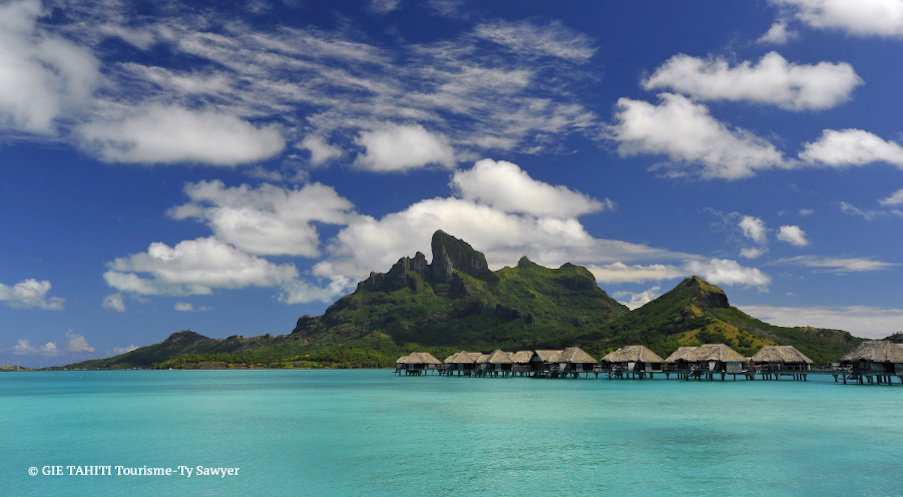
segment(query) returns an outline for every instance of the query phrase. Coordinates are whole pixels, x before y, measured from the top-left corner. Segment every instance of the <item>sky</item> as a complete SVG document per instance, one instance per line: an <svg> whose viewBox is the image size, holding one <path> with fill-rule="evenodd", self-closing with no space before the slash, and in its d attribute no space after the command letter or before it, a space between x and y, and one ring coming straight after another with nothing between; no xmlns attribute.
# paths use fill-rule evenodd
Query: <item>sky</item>
<svg viewBox="0 0 903 497"><path fill-rule="evenodd" d="M902 330L903 116L903 0L755 0L540 2L441 0L252 0L227 2L0 0L0 364L47 366L110 356L160 341L184 328L215 338L290 333L299 315L318 315L373 271L386 272L400 257L430 253L430 235L439 228L484 252L492 269L515 265L521 255L550 268L569 262L586 266L610 295L635 309L695 274L724 289L733 305L774 325L839 328L863 337L880 338Z"/></svg>

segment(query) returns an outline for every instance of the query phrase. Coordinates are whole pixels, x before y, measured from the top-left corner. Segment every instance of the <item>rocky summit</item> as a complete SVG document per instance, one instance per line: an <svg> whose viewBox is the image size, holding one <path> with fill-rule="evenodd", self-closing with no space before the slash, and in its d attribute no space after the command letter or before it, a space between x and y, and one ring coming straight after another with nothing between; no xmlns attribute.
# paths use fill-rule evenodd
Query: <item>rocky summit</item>
<svg viewBox="0 0 903 497"><path fill-rule="evenodd" d="M732 306L723 290L695 276L681 281L676 287L633 312L607 295L586 268L568 263L556 269L546 268L522 257L515 266L490 271L484 255L465 242L439 230L432 236L430 263L422 252L398 260L387 273L371 273L352 293L339 299L320 316L301 316L289 335L211 339L189 331L175 333L162 342L111 358L80 363L72 367L230 367L379 367L391 365L400 353L414 349L428 350L438 355L463 350L558 349L577 345L596 357L623 345L645 345L664 357L680 346L723 342L748 357L765 345L793 345L816 362L832 362L862 341L846 332L805 327L783 328L758 321Z"/></svg>

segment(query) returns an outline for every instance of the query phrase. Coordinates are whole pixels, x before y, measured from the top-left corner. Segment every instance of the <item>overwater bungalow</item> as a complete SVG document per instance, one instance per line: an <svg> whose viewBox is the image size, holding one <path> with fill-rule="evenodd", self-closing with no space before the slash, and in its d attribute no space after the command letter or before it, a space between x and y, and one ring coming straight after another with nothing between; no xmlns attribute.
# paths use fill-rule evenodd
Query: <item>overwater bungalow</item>
<svg viewBox="0 0 903 497"><path fill-rule="evenodd" d="M761 375L763 379L778 379L782 376L791 376L795 379L807 380L807 373L811 368L813 361L793 346L787 345L780 345L776 346L765 346L754 355L750 361Z"/></svg>
<svg viewBox="0 0 903 497"><path fill-rule="evenodd" d="M701 379L705 376L712 381L714 374L720 374L723 381L727 374L733 375L735 381L738 374L748 374L747 360L740 354L724 344L705 344L697 347L680 347L667 358L668 368L666 372L666 377L670 377L670 373L677 373L678 377L687 379L694 378Z"/></svg>
<svg viewBox="0 0 903 497"><path fill-rule="evenodd" d="M534 354L533 351L522 350L509 355L512 361L512 367L511 369L513 374L518 374L522 376L530 371L530 361Z"/></svg>
<svg viewBox="0 0 903 497"><path fill-rule="evenodd" d="M477 367L476 362L483 354L479 352L471 352L461 351L446 358L444 362L444 374L450 376L455 374L469 376L473 375Z"/></svg>
<svg viewBox="0 0 903 497"><path fill-rule="evenodd" d="M608 373L609 378L625 378L630 377L643 379L647 376L654 379L654 373L663 371L665 360L646 347L641 345L624 346L604 356L600 361L602 371Z"/></svg>
<svg viewBox="0 0 903 497"><path fill-rule="evenodd" d="M600 371L597 367L598 361L578 347L571 347L563 350L557 359L559 366L559 376L566 376L571 375L576 378L582 373L588 374L593 372L597 376Z"/></svg>
<svg viewBox="0 0 903 497"><path fill-rule="evenodd" d="M497 349L490 354L485 359L485 364L488 366L484 369L485 374L496 376L502 375L506 377L510 375L514 361L510 357L511 353L502 351Z"/></svg>
<svg viewBox="0 0 903 497"><path fill-rule="evenodd" d="M558 360L562 352L561 350L535 350L530 360L530 370L533 377L548 377L557 376L559 367Z"/></svg>
<svg viewBox="0 0 903 497"><path fill-rule="evenodd" d="M400 375L403 370L406 375L422 375L429 371L439 371L441 367L442 363L432 355L426 352L414 352L407 356L403 356L396 360L396 368L395 373Z"/></svg>
<svg viewBox="0 0 903 497"><path fill-rule="evenodd" d="M897 376L903 384L903 345L887 341L865 341L840 359L840 366L844 372L844 383L850 379L857 381L861 384L865 382L891 385L892 376ZM835 375L835 382L839 376Z"/></svg>

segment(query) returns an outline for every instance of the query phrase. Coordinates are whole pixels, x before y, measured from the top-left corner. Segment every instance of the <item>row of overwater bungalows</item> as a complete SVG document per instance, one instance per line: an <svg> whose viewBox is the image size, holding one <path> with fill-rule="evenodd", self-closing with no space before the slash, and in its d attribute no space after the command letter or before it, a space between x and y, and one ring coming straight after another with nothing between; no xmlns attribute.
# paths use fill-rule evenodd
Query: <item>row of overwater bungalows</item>
<svg viewBox="0 0 903 497"><path fill-rule="evenodd" d="M757 373L764 379L777 379L782 376L791 376L795 379L805 379L810 372L813 361L792 346L767 346L748 359L724 344L706 344L693 347L680 347L664 359L645 346L635 345L623 347L608 354L598 361L576 346L562 350L525 350L514 352L494 351L489 354L461 351L440 361L427 352L416 352L398 359L396 363L396 374L416 375L430 373L451 376L484 376L578 377L582 374L606 375L610 378L654 378L655 373L664 374L668 379L672 374L681 379L708 379L743 376L752 380ZM887 342L871 341L863 343L845 356L827 372L838 379L884 383L890 384L891 377L896 376L903 382L903 345Z"/></svg>

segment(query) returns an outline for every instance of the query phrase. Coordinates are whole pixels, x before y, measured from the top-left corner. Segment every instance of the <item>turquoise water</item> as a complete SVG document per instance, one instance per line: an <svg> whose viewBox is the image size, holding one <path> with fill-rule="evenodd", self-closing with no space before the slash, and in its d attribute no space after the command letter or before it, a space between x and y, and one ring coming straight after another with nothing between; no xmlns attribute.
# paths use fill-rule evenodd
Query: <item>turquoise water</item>
<svg viewBox="0 0 903 497"><path fill-rule="evenodd" d="M0 374L0 494L18 496L282 495L353 496L598 494L621 495L900 495L899 471L903 460L903 387L838 385L830 378L806 382L781 381L725 382L499 378L396 377L390 371L131 371L127 372L41 372ZM178 476L178 466L239 468L237 476ZM117 476L115 466L173 468L171 476ZM113 466L113 476L70 476L67 466ZM45 466L63 466L63 476L42 475ZM29 476L29 467L39 468L37 476Z"/></svg>

